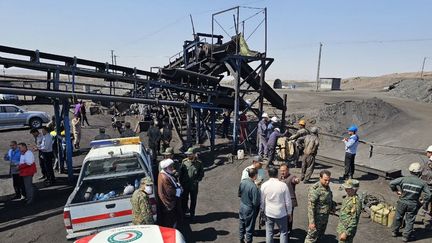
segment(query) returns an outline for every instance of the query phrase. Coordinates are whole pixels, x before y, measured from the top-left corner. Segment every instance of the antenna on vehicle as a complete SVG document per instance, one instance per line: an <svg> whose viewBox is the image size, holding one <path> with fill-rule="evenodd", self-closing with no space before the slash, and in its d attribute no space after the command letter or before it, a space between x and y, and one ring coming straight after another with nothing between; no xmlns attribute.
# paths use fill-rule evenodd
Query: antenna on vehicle
<svg viewBox="0 0 432 243"><path fill-rule="evenodd" d="M119 149L120 151L120 155L123 155L122 149L120 147Z"/></svg>

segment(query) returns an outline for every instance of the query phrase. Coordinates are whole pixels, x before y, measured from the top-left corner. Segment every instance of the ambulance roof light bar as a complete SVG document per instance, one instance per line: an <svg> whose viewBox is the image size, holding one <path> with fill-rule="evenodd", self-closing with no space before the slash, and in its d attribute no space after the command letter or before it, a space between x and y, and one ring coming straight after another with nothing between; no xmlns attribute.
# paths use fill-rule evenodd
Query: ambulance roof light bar
<svg viewBox="0 0 432 243"><path fill-rule="evenodd" d="M111 139L99 140L91 141L90 144L91 147L101 147L112 146L125 145L138 144L141 142L139 137L129 137L127 138L119 138Z"/></svg>

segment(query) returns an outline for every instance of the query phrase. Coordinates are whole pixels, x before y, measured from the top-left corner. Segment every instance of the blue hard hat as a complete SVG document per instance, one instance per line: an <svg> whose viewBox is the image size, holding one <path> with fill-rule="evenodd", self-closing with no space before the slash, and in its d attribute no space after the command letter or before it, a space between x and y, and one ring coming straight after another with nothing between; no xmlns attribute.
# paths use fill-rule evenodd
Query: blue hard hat
<svg viewBox="0 0 432 243"><path fill-rule="evenodd" d="M357 132L358 131L358 127L355 125L351 125L348 129L348 131L353 132Z"/></svg>

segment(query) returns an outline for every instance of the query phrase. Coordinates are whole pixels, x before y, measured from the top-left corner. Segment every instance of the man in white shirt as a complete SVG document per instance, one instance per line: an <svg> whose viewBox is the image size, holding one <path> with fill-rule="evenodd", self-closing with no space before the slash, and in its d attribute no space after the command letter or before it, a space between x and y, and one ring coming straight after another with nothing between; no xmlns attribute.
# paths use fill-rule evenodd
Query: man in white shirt
<svg viewBox="0 0 432 243"><path fill-rule="evenodd" d="M39 130L34 128L30 130L30 134L34 137L35 145L36 143L36 148L40 146L42 142L43 136L39 131ZM38 155L40 168L41 170L42 176L38 178L39 180L46 179L47 179L46 172L46 167L43 159L42 158L42 153L39 151ZM35 151L38 149L33 149L35 153Z"/></svg>
<svg viewBox="0 0 432 243"><path fill-rule="evenodd" d="M268 174L270 179L262 184L261 189L261 209L264 213L266 217L266 243L273 243L274 227L275 223L277 224L280 230L280 243L288 243L288 227L287 223L291 220L292 203L289 190L286 184L278 180L278 171L275 167L268 168Z"/></svg>
<svg viewBox="0 0 432 243"><path fill-rule="evenodd" d="M33 176L36 172L36 168L34 155L31 151L27 149L27 145L24 143L19 143L18 146L21 153L21 155L19 165L19 171L20 175L23 179L23 181L26 193L27 204L31 204L33 201L33 197L34 193L32 181Z"/></svg>
<svg viewBox="0 0 432 243"><path fill-rule="evenodd" d="M53 148L53 139L47 127L43 127L42 130L42 135L43 135L41 143L37 146L36 150L39 150L41 154L40 159L42 159L45 166L46 178L45 182L49 185L51 185L55 182L55 178L53 166L54 159Z"/></svg>

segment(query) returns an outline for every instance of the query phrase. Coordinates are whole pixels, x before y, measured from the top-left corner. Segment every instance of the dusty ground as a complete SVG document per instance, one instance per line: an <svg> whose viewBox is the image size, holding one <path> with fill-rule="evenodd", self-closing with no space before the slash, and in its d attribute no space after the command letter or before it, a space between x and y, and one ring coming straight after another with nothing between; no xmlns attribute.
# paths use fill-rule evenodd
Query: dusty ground
<svg viewBox="0 0 432 243"><path fill-rule="evenodd" d="M237 242L238 222L237 215L239 204L237 189L241 172L251 161L237 161L232 164L223 164L226 159L227 150L222 149L225 140L217 140L221 150L213 153L203 152L204 163L206 167L206 176L201 184L198 204L196 221L185 229L185 235L189 242ZM65 236L62 215L63 206L72 188L67 182L66 178L63 174L55 187L44 188L42 184L35 181L38 188L37 203L30 207L26 207L19 202L3 200L12 194L11 180L7 176L7 163L0 163L0 231L2 236L2 242L65 242ZM432 105L388 96L384 93L351 91L337 92L322 92L288 91L288 113L294 112L317 111L326 103L332 104L346 100L360 100L377 97L399 109L401 113L389 124L378 124L375 132L361 135L362 139L391 145L404 146L423 149L431 143L432 134L429 128L432 121ZM361 146L357 162L379 168L398 168L405 169L410 162L423 159L420 155L400 153L393 151L387 151L383 148L376 148L376 152L372 158L368 159L368 148ZM391 237L388 228L369 222L369 219L361 219L358 233L355 242L400 242ZM294 238L292 242L303 242L307 223L306 216L306 192L308 185L300 184L297 190L300 206L296 209L294 219ZM387 181L369 175L355 174L361 181L361 187L360 192L371 191L378 193L390 201L394 201L395 197L390 193ZM100 126L110 127L110 116L97 115L88 117L92 126L83 128L83 138L82 147L86 147L91 139L95 136ZM34 142L27 129L0 132L0 154L4 154L8 145L8 141L12 139L29 143ZM340 159L343 155L343 145L338 141L323 137L320 154ZM325 242L335 242L335 230L337 218L331 217ZM419 242L431 242L431 232L425 232L422 225L416 225ZM336 201L340 201L343 194L338 184L333 183L332 187ZM45 110L52 114L52 106L31 106L31 110ZM78 171L84 154L74 156L74 165ZM329 168L335 177L340 176L342 172L340 168ZM264 232L260 231L254 242L264 242ZM111 135L116 135L113 130L107 129ZM293 173L298 174L299 170L293 169ZM215 166L215 162L222 164Z"/></svg>

